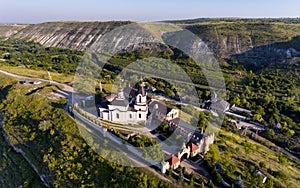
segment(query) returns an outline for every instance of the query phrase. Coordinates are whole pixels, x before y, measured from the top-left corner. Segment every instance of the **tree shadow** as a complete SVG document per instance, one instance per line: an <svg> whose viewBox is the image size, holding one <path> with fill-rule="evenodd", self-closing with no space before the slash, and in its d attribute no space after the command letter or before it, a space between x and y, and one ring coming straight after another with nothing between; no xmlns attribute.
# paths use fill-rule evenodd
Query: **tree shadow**
<svg viewBox="0 0 300 188"><path fill-rule="evenodd" d="M9 92L9 91L12 87L12 85L7 85L9 86L5 86L5 87L0 89L0 103L4 100L5 100Z"/></svg>

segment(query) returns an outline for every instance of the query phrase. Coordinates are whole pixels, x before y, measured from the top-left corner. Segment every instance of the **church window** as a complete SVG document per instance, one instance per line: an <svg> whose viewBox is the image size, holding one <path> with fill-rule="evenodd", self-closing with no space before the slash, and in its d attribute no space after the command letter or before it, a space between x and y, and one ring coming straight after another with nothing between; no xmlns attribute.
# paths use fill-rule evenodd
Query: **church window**
<svg viewBox="0 0 300 188"><path fill-rule="evenodd" d="M120 118L118 112L116 115L117 120L118 119Z"/></svg>
<svg viewBox="0 0 300 188"><path fill-rule="evenodd" d="M142 97L140 95L139 97L139 101L141 104L142 100Z"/></svg>
<svg viewBox="0 0 300 188"><path fill-rule="evenodd" d="M129 115L130 119L132 119L132 114Z"/></svg>
<svg viewBox="0 0 300 188"><path fill-rule="evenodd" d="M141 114L139 114L139 118L141 119Z"/></svg>

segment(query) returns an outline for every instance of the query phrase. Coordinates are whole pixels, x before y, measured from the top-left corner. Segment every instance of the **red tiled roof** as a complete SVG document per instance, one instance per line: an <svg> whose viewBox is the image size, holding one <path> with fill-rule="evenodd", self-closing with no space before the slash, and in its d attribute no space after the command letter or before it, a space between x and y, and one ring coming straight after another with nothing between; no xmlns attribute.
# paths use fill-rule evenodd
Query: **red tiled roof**
<svg viewBox="0 0 300 188"><path fill-rule="evenodd" d="M199 149L199 147L193 143L190 143L189 145L191 148L191 152L193 152Z"/></svg>
<svg viewBox="0 0 300 188"><path fill-rule="evenodd" d="M167 161L171 164L169 165L173 165L181 161L178 159L179 158L174 155L172 155L172 157Z"/></svg>

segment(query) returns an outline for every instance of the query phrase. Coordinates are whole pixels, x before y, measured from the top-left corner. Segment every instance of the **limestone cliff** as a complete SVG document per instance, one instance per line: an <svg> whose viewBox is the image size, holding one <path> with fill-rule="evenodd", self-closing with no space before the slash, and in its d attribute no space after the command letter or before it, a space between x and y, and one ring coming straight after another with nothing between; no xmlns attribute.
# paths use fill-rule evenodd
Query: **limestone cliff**
<svg viewBox="0 0 300 188"><path fill-rule="evenodd" d="M234 22L232 23L209 23L195 24L187 25L181 24L181 26L186 28L194 33L204 40L207 45L219 56L223 58L228 58L234 55L244 53L253 49L256 49L261 46L269 46L269 48L277 48L272 50L275 52L278 49L282 50L286 50L291 47L277 45L273 47L273 44L284 42L289 42L295 37L300 36L300 24L271 23L248 23Z"/></svg>
<svg viewBox="0 0 300 188"><path fill-rule="evenodd" d="M256 63L254 64L266 63L271 57L271 63L277 63L289 61L295 61L294 57L298 57L300 49L299 41L297 38L300 34L300 24L285 23L257 22L248 22L244 21L232 22L220 22L180 23L175 24L190 31L199 36L220 59L225 59L236 60L241 63ZM120 26L132 23L130 22L110 22L52 22L33 25L29 25L21 30L14 27L0 26L1 36L8 36L30 40L32 40L48 47L58 47L81 50L85 50L97 42L101 41L101 37L106 33ZM127 34L133 36L136 35L131 32ZM126 39L129 36L121 36Z"/></svg>
<svg viewBox="0 0 300 188"><path fill-rule="evenodd" d="M28 25L24 25L10 24L2 24L4 25L0 25L0 37L9 37L15 34L20 30L26 27Z"/></svg>
<svg viewBox="0 0 300 188"><path fill-rule="evenodd" d="M56 47L67 48L71 49L84 50L90 46L93 42L97 40L105 33L110 31L118 26L130 23L131 22L52 22L48 23L44 23L29 26L12 36L16 38L21 38L25 39L32 40L48 47Z"/></svg>

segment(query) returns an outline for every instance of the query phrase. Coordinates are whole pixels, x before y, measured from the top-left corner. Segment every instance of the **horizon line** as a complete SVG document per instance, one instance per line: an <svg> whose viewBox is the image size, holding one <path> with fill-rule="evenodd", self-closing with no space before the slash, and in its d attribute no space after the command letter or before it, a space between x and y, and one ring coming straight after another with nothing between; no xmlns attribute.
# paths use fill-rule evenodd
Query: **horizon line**
<svg viewBox="0 0 300 188"><path fill-rule="evenodd" d="M185 18L175 19L177 18L172 19L154 20L147 20L143 21L135 20L123 19L125 20L120 19L116 20L112 19L102 20L92 20L94 19L89 20L81 19L83 20L78 19L74 20L70 19L68 20L54 20L56 19L51 20L47 20L39 22L14 22L0 22L1 25L23 25L40 24L44 23L63 22L127 22L125 21L132 22L145 22L143 23L150 22L163 22L182 21L188 21L204 19L249 19L263 20L264 19L300 19L300 17L292 17L289 16L285 17L203 17L189 18Z"/></svg>

